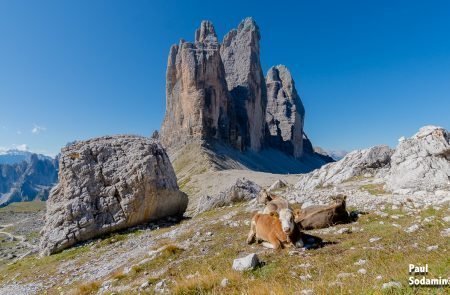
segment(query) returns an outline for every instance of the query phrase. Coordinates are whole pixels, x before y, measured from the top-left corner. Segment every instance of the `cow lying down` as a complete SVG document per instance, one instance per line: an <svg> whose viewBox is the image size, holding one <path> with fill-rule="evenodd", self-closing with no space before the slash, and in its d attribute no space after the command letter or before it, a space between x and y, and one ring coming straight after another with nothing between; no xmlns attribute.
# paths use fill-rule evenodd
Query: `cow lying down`
<svg viewBox="0 0 450 295"><path fill-rule="evenodd" d="M318 205L309 207L302 209L298 209L294 210L295 222L300 228L305 230L325 228L331 226L338 224L348 223L353 221L346 209L346 196L338 195L340 196L334 197L335 203L328 205Z"/></svg>
<svg viewBox="0 0 450 295"><path fill-rule="evenodd" d="M277 249L294 246L299 248L304 246L300 230L294 221L294 216L292 210L284 208L279 211L279 214L275 212L268 214L256 213L253 217L251 223L251 228L247 239L247 243L250 244L256 241L258 242L263 241L262 245L268 248Z"/></svg>

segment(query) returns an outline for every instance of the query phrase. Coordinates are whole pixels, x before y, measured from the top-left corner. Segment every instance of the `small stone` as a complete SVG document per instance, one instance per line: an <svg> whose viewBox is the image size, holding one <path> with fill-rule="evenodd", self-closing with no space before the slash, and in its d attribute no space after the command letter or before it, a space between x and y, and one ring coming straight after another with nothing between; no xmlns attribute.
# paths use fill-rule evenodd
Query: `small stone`
<svg viewBox="0 0 450 295"><path fill-rule="evenodd" d="M259 260L258 256L254 253L252 253L242 258L238 258L233 261L233 265L232 268L237 271L243 271L253 269L259 264Z"/></svg>
<svg viewBox="0 0 450 295"><path fill-rule="evenodd" d="M398 228L400 228L402 227L398 224L394 223L391 225Z"/></svg>
<svg viewBox="0 0 450 295"><path fill-rule="evenodd" d="M427 246L427 251L430 251L428 252L433 251L434 251L438 249L438 245L433 245L428 247Z"/></svg>
<svg viewBox="0 0 450 295"><path fill-rule="evenodd" d="M227 278L225 278L221 281L220 286L223 288L225 288L227 285L228 287L229 281Z"/></svg>
<svg viewBox="0 0 450 295"><path fill-rule="evenodd" d="M363 268L359 269L357 272L360 274L365 275L367 272L367 270Z"/></svg>
<svg viewBox="0 0 450 295"><path fill-rule="evenodd" d="M370 238L369 241L371 243L377 242L378 241L382 239L379 237L372 237L374 238Z"/></svg>
<svg viewBox="0 0 450 295"><path fill-rule="evenodd" d="M351 233L351 230L349 228L343 227L345 228L342 228L337 231L336 230L336 234L342 234L347 233L347 234Z"/></svg>
<svg viewBox="0 0 450 295"><path fill-rule="evenodd" d="M418 226L420 225L414 224L412 225L406 229L405 230L406 233L412 233L416 231L421 227Z"/></svg>
<svg viewBox="0 0 450 295"><path fill-rule="evenodd" d="M392 282L385 283L382 285L382 289L399 288L403 287L401 286L403 285L399 282L391 281Z"/></svg>
<svg viewBox="0 0 450 295"><path fill-rule="evenodd" d="M382 221L379 222L380 225L384 225L384 222Z"/></svg>
<svg viewBox="0 0 450 295"><path fill-rule="evenodd" d="M304 289L302 290L301 290L300 294L303 295L313 295L314 293L312 289Z"/></svg>
<svg viewBox="0 0 450 295"><path fill-rule="evenodd" d="M164 279L162 280L156 284L154 289L155 293L165 293L166 291L166 285L167 287L166 280Z"/></svg>
<svg viewBox="0 0 450 295"><path fill-rule="evenodd" d="M395 219L399 219L399 216L397 215L391 215L390 218Z"/></svg>
<svg viewBox="0 0 450 295"><path fill-rule="evenodd" d="M376 280L381 280L382 278L381 274L380 276L379 274L376 278Z"/></svg>
<svg viewBox="0 0 450 295"><path fill-rule="evenodd" d="M358 265L361 266L365 264L366 264L367 260L361 259L359 260L358 261L354 263L354 265Z"/></svg>
<svg viewBox="0 0 450 295"><path fill-rule="evenodd" d="M449 223L450 223L450 216L447 216L443 218L443 221Z"/></svg>
<svg viewBox="0 0 450 295"><path fill-rule="evenodd" d="M144 289L148 288L150 284L149 283L147 280L146 282L145 282L141 284L140 289Z"/></svg>
<svg viewBox="0 0 450 295"><path fill-rule="evenodd" d="M206 232L205 235L209 237L213 236L213 233L211 232Z"/></svg>
<svg viewBox="0 0 450 295"><path fill-rule="evenodd" d="M313 277L309 274L305 274L307 275L301 275L299 276L302 281L306 281L311 279Z"/></svg>
<svg viewBox="0 0 450 295"><path fill-rule="evenodd" d="M450 237L450 228L448 228L441 231L441 236L444 237Z"/></svg>

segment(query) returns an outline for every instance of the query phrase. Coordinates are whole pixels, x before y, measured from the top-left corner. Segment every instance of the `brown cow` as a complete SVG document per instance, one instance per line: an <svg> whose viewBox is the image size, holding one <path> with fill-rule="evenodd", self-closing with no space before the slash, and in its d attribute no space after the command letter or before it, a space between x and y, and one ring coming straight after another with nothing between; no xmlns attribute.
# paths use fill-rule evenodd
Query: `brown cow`
<svg viewBox="0 0 450 295"><path fill-rule="evenodd" d="M279 214L281 209L291 209L287 200L286 200L280 196L271 193L265 189L262 189L258 197L258 202L262 204L266 205L264 209L263 214L268 214L273 213L275 212Z"/></svg>
<svg viewBox="0 0 450 295"><path fill-rule="evenodd" d="M347 223L351 221L351 219L346 209L346 196L339 195L333 199L337 202L330 205L321 205L313 206L303 209L298 209L294 210L295 221L300 228L304 230L325 228L334 225L338 224Z"/></svg>
<svg viewBox="0 0 450 295"><path fill-rule="evenodd" d="M267 214L256 213L252 218L250 231L248 235L247 242L249 244L253 243L255 240L259 242L260 240L265 241L261 244L267 248L278 249L285 247L290 247L293 245L296 247L303 247L303 241L301 237L301 233L298 227L295 223L293 213L290 209L282 209L281 208L279 218L277 213ZM289 220L289 223L284 223L283 220Z"/></svg>

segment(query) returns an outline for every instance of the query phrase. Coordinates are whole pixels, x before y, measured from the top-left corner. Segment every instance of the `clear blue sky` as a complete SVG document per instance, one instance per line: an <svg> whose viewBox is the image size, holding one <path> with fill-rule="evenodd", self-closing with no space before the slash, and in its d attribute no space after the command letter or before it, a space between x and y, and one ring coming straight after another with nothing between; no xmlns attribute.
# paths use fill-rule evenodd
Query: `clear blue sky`
<svg viewBox="0 0 450 295"><path fill-rule="evenodd" d="M201 20L208 19L213 22L220 38L247 16L254 16L262 32L261 53L264 72L272 65L286 64L292 73L306 109L306 131L314 144L329 149L356 149L384 143L394 146L401 135L410 136L422 125L433 124L450 128L450 1L267 1L116 1L44 1L0 0L0 147L10 147L25 144L33 151L55 154L69 141L110 134L129 133L148 135L162 123L165 107L165 71L169 48L181 38L191 41Z"/></svg>

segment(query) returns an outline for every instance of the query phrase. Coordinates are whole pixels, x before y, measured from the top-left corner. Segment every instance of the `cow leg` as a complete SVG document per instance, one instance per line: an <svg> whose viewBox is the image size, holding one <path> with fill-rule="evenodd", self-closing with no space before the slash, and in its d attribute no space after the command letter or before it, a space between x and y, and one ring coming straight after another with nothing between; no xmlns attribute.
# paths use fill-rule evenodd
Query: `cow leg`
<svg viewBox="0 0 450 295"><path fill-rule="evenodd" d="M256 233L256 227L255 229L256 225L255 223L252 219L251 226L251 228L248 235L247 239L247 243L250 244L254 242L255 241Z"/></svg>
<svg viewBox="0 0 450 295"><path fill-rule="evenodd" d="M282 246L280 240L275 237L271 237L270 236L269 241L272 246L272 248L276 250L281 249Z"/></svg>

